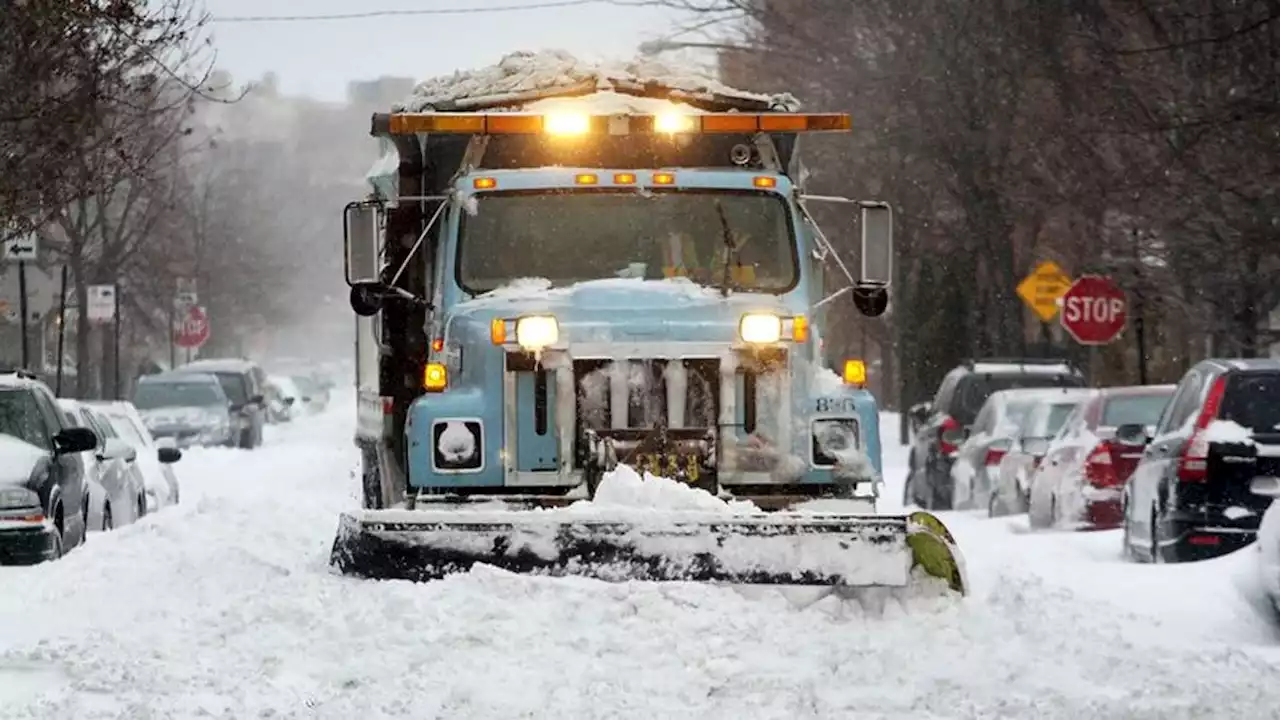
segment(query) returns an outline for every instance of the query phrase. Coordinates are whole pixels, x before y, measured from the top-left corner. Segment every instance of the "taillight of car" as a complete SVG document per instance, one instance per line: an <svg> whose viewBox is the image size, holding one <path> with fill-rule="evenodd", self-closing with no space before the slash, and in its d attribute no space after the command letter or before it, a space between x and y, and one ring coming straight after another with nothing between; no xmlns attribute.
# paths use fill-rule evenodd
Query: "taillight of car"
<svg viewBox="0 0 1280 720"><path fill-rule="evenodd" d="M1005 456L1007 452L1005 449L993 448L989 448L986 453L985 458L985 465L989 467L999 465Z"/></svg>
<svg viewBox="0 0 1280 720"><path fill-rule="evenodd" d="M959 433L962 429L958 421L954 418L950 416L945 416L942 420L939 429L939 449L942 454L946 456L952 456L957 452L959 443L955 441L955 435Z"/></svg>
<svg viewBox="0 0 1280 720"><path fill-rule="evenodd" d="M1085 473L1086 479L1092 487L1103 488L1110 487L1120 484L1114 467L1112 455L1113 447L1109 441L1101 441L1088 455L1085 462Z"/></svg>
<svg viewBox="0 0 1280 720"><path fill-rule="evenodd" d="M1202 482L1206 480L1209 443L1205 435L1206 428L1218 415L1225 394L1226 376L1219 376L1210 389L1192 432L1177 463L1177 476L1180 482Z"/></svg>

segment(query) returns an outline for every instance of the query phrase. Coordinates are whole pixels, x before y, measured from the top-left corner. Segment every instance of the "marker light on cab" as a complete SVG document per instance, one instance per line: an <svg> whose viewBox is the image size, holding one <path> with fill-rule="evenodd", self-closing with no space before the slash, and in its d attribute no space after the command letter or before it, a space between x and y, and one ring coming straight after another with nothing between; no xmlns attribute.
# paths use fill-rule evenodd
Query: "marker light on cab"
<svg viewBox="0 0 1280 720"><path fill-rule="evenodd" d="M556 344L559 339L558 321L552 316L528 316L517 319L515 328L516 342L524 350L534 352L541 350Z"/></svg>

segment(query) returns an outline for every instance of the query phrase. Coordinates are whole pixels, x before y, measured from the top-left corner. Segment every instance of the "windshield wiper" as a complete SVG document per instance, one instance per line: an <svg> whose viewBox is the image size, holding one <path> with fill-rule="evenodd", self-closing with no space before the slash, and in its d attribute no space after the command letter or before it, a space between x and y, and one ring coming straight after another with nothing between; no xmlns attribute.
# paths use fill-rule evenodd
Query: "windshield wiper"
<svg viewBox="0 0 1280 720"><path fill-rule="evenodd" d="M731 288L731 266L737 255L737 247L733 240L731 231L727 217L722 204L719 199L715 199L715 205L722 230L722 240L726 248L724 266L722 276L722 282L720 286L722 296L727 297Z"/></svg>

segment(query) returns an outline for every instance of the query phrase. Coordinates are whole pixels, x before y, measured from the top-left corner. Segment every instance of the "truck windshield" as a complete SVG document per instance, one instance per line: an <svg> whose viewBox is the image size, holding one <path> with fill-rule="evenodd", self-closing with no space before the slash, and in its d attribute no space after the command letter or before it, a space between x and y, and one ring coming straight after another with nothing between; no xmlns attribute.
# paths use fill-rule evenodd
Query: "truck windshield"
<svg viewBox="0 0 1280 720"><path fill-rule="evenodd" d="M632 190L582 190L487 193L480 196L474 209L463 216L459 240L457 280L470 295L488 292L519 278L541 278L558 287L595 279L618 278L660 279L681 276L703 285L723 285L727 250L725 226L736 248L729 268L730 284L735 290L781 293L790 290L798 281L795 242L787 206L781 197L764 192L683 190L640 193Z"/></svg>

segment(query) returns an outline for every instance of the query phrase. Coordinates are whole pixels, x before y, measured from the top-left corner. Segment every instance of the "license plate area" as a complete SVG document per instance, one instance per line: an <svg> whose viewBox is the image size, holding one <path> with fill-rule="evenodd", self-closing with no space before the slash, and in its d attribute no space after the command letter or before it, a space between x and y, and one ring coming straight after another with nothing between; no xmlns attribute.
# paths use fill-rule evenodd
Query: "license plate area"
<svg viewBox="0 0 1280 720"><path fill-rule="evenodd" d="M715 472L715 448L714 431L704 428L681 428L660 430L628 429L617 429L600 432L599 437L612 448L612 453L618 463L630 465L640 471L647 471L652 474L690 483L699 483Z"/></svg>

